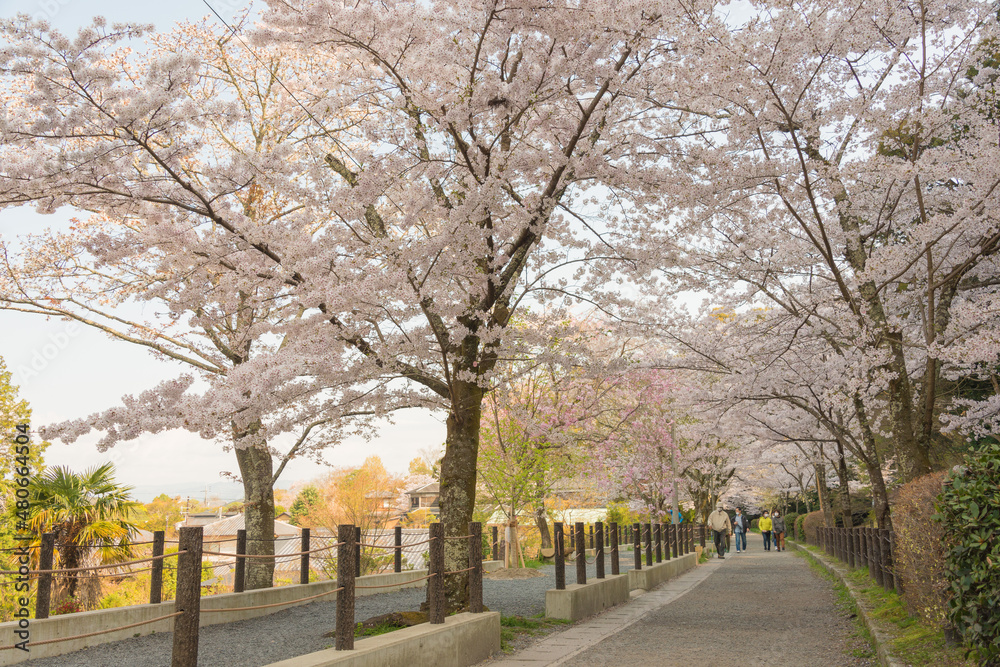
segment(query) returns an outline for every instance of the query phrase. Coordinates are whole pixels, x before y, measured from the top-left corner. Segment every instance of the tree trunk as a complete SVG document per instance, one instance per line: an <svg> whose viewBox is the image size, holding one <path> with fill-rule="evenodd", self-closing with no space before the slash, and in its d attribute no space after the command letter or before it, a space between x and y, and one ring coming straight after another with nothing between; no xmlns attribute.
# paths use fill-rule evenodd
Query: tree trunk
<svg viewBox="0 0 1000 667"><path fill-rule="evenodd" d="M537 504L534 514L535 521L541 537L541 548L546 549L552 547L552 540L549 527L547 522L547 518L544 506Z"/></svg>
<svg viewBox="0 0 1000 667"><path fill-rule="evenodd" d="M273 461L270 453L264 446L235 449L244 489L244 512L247 541L247 554L274 556L274 526ZM246 573L245 590L268 588L273 587L274 559L248 558L246 564Z"/></svg>
<svg viewBox="0 0 1000 667"><path fill-rule="evenodd" d="M837 444L837 473L840 485L839 493L838 494L842 521L845 528L849 528L853 527L850 492L849 490L848 473L843 443L838 437L836 444Z"/></svg>
<svg viewBox="0 0 1000 667"><path fill-rule="evenodd" d="M832 508L830 507L829 492L826 481L826 477L825 462L821 453L819 464L814 463L815 473L815 482L818 496L819 510L823 512L825 525L830 528L833 524Z"/></svg>
<svg viewBox="0 0 1000 667"><path fill-rule="evenodd" d="M446 539L467 535L468 523L472 521L476 492L481 407L484 391L478 384L455 380L451 384L452 394L451 409L446 422L447 431L446 448L441 464L440 495L440 519L444 523L445 541L445 571L465 570L468 566L468 544L466 539ZM450 612L468 606L468 572L445 576L445 595L447 608Z"/></svg>

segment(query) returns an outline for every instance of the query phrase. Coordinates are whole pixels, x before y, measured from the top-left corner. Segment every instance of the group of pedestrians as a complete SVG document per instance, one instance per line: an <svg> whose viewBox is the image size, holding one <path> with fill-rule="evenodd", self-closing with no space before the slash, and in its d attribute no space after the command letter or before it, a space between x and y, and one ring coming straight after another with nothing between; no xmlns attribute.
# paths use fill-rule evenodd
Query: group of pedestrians
<svg viewBox="0 0 1000 667"><path fill-rule="evenodd" d="M723 505L720 501L716 506L716 510L709 515L707 524L713 532L713 538L718 558L724 559L730 535L732 537L738 554L747 550L746 535L750 527L750 522L738 507L735 511L735 516L731 519L723 509ZM774 509L771 513L765 512L757 523L763 538L765 551L771 551L772 539L776 551L781 551L785 549L785 521L778 511Z"/></svg>

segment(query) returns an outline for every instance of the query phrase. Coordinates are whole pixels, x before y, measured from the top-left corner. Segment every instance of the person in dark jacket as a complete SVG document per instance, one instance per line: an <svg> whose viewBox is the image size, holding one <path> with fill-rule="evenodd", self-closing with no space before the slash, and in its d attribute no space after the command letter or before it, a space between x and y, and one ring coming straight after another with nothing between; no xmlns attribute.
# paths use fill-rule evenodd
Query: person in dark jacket
<svg viewBox="0 0 1000 667"><path fill-rule="evenodd" d="M783 518L777 510L775 510L772 516L772 535L775 548L776 551L780 551L785 550L785 523Z"/></svg>
<svg viewBox="0 0 1000 667"><path fill-rule="evenodd" d="M736 508L736 513L733 519L733 534L736 552L738 554L746 550L746 532L748 524L745 517L742 513L740 508Z"/></svg>

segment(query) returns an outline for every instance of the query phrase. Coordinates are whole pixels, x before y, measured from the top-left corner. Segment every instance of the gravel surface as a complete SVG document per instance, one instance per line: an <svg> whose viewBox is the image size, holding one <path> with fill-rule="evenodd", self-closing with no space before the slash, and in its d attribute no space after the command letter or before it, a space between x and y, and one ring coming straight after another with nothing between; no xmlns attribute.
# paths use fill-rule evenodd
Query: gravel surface
<svg viewBox="0 0 1000 667"><path fill-rule="evenodd" d="M651 612L640 620L565 663L565 667L591 667L633 665L737 665L741 667L780 665L815 667L869 667L875 664L871 659L854 657L853 649L867 649L869 645L854 634L854 625L836 604L832 584L813 573L806 562L788 552L764 551L758 535L752 535L749 552L727 555L725 564L690 594Z"/></svg>
<svg viewBox="0 0 1000 667"><path fill-rule="evenodd" d="M201 628L199 640L199 667L258 667L282 660L332 647L334 639L321 636L334 628L336 603L322 601L280 611L260 618ZM173 633L160 633L102 645L65 655L29 661L30 667L164 667L170 664ZM543 577L515 580L484 580L484 604L491 610L507 615L529 616L544 613L545 590L555 587L555 567L546 566ZM361 621L370 617L395 611L417 610L426 597L425 589L421 588L357 598L355 619ZM575 564L567 562L566 575L567 583L575 583ZM622 552L621 572L631 568L631 561L627 562ZM589 564L588 577L596 576L595 564ZM606 563L606 572L610 574L610 557Z"/></svg>

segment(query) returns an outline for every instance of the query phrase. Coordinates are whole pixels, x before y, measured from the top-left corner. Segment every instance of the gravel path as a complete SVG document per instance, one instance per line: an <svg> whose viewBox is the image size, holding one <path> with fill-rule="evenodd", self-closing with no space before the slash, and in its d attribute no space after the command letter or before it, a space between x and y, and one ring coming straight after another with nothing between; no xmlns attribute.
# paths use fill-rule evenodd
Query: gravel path
<svg viewBox="0 0 1000 667"><path fill-rule="evenodd" d="M692 593L651 612L642 619L563 664L567 667L591 667L633 665L736 665L743 667L774 665L801 665L809 667L866 667L876 663L853 656L851 650L868 646L853 634L853 624L836 605L832 584L814 574L804 561L788 552L764 552L760 535L751 535L748 553L728 555L724 564Z"/></svg>
<svg viewBox="0 0 1000 667"><path fill-rule="evenodd" d="M336 603L323 601L283 610L264 617L233 623L209 626L201 629L199 641L199 667L257 667L331 647L334 639L321 636L334 628ZM30 661L30 667L164 667L170 664L173 638L172 633L160 633L97 646L70 654ZM555 587L555 567L549 566L541 569L547 576L518 580L484 580L484 603L490 610L509 615L533 616L544 612L545 590ZM356 598L356 617L357 621L393 611L417 610L426 597L424 588ZM566 575L568 584L575 582L575 565L567 562ZM632 568L622 551L621 572ZM588 577L596 576L595 564L589 564ZM610 574L610 558L605 569Z"/></svg>

